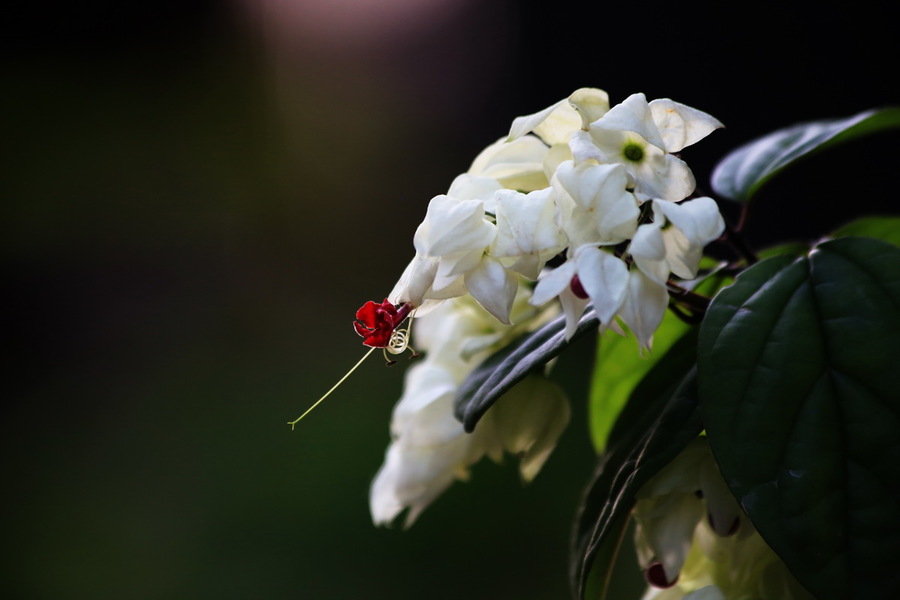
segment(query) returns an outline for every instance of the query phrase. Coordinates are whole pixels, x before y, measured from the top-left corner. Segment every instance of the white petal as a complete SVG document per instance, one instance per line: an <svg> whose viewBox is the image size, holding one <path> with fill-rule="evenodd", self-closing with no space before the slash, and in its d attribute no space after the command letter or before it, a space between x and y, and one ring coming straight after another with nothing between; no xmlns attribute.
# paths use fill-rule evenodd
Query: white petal
<svg viewBox="0 0 900 600"><path fill-rule="evenodd" d="M678 576L684 564L691 546L694 532L703 514L702 502L692 494L674 494L669 497L660 497L640 501L636 507L635 514L637 526L636 543L643 547L641 554L642 563L654 560L662 564L668 581L673 582ZM655 516L646 517L642 514L648 505ZM653 505L664 501L666 505L662 511ZM642 565L645 569L647 564Z"/></svg>
<svg viewBox="0 0 900 600"><path fill-rule="evenodd" d="M556 144L551 146L543 162L543 167L546 181L551 181L559 165L564 161L574 159L569 144Z"/></svg>
<svg viewBox="0 0 900 600"><path fill-rule="evenodd" d="M551 113L561 106L565 106L567 101L561 100L546 108L533 114L522 116L515 118L511 126L507 140L512 141L531 132L540 124L548 118Z"/></svg>
<svg viewBox="0 0 900 600"><path fill-rule="evenodd" d="M691 240L699 244L704 245L720 237L724 231L725 225L717 203L710 197L699 197L678 204L663 202L654 202L654 208L658 208L665 216L667 220L680 230Z"/></svg>
<svg viewBox="0 0 900 600"><path fill-rule="evenodd" d="M581 129L582 125L582 118L580 113L567 101L559 104L556 109L549 114L546 119L539 124L534 129L534 133L549 145L563 144L567 143L573 132Z"/></svg>
<svg viewBox="0 0 900 600"><path fill-rule="evenodd" d="M436 259L428 258L417 253L407 266L388 297L392 303L397 304L404 302L410 302L415 306L420 306L423 302L425 295L432 286L438 265Z"/></svg>
<svg viewBox="0 0 900 600"><path fill-rule="evenodd" d="M417 313L418 317L424 314L423 309L428 309L429 301L435 300L439 301L454 298L465 295L467 293L462 276L459 276L455 279L443 279L439 282L436 280L430 289L424 294L424 301ZM440 282L440 286L436 285Z"/></svg>
<svg viewBox="0 0 900 600"><path fill-rule="evenodd" d="M577 110L582 119L582 129L587 130L592 123L602 117L609 109L609 101L608 94L603 90L595 88L581 88L572 93L568 99L569 103Z"/></svg>
<svg viewBox="0 0 900 600"><path fill-rule="evenodd" d="M664 216L673 225L662 233L666 249L667 261L672 272L684 279L692 279L696 277L699 264L705 245L720 236L724 230L724 221L714 200L704 197L678 204L669 202L654 202L654 212Z"/></svg>
<svg viewBox="0 0 900 600"><path fill-rule="evenodd" d="M638 269L634 269L629 273L628 292L627 297L622 305L619 315L636 337L642 349L647 350L651 349L653 335L661 322L668 303L668 293L666 287L654 281L645 275Z"/></svg>
<svg viewBox="0 0 900 600"><path fill-rule="evenodd" d="M594 122L591 127L592 132L596 129L603 129L619 131L628 131L636 133L661 150L665 150L665 144L654 121L652 112L644 94L638 93L631 95L618 105L614 106L600 119Z"/></svg>
<svg viewBox="0 0 900 600"><path fill-rule="evenodd" d="M660 221L644 224L640 226L629 244L628 251L634 259L636 264L639 269L654 280L661 284L665 284L669 276L670 268L667 259L666 247Z"/></svg>
<svg viewBox="0 0 900 600"><path fill-rule="evenodd" d="M496 198L497 235L491 249L491 255L498 257L511 257L554 249L558 252L564 243L555 222L555 205L551 188L524 194L510 190L498 192Z"/></svg>
<svg viewBox="0 0 900 600"><path fill-rule="evenodd" d="M558 267L544 272L539 279L532 296L529 301L533 306L540 306L557 296L570 285L572 279L576 273L574 260L569 260Z"/></svg>
<svg viewBox="0 0 900 600"><path fill-rule="evenodd" d="M672 202L677 202L683 200L693 192L696 186L696 182L693 173L685 162L671 154L653 153L648 151L644 161L636 165L634 171L636 182L634 193L641 200L660 199Z"/></svg>
<svg viewBox="0 0 900 600"><path fill-rule="evenodd" d="M474 268L480 263L485 251L482 247L446 255L439 258L438 269L433 286L435 290L439 290L453 281L461 275Z"/></svg>
<svg viewBox="0 0 900 600"><path fill-rule="evenodd" d="M509 316L518 286L518 279L498 261L485 256L478 267L466 273L464 280L470 295L486 310L502 323L510 324Z"/></svg>
<svg viewBox="0 0 900 600"><path fill-rule="evenodd" d="M386 452L384 462L372 482L369 494L369 502L372 519L375 525L390 525L405 507L395 493L396 485L395 481L399 470L399 450L390 445Z"/></svg>
<svg viewBox="0 0 900 600"><path fill-rule="evenodd" d="M558 193L560 185L577 205L581 214L572 214L575 223L568 223L577 231L584 235L585 218L594 224L596 236L591 240L598 243L615 244L630 238L635 232L640 211L636 198L626 189L629 183L629 178L624 166L620 164L608 164L598 165L587 163L575 165L571 162L565 162L560 165L554 180Z"/></svg>
<svg viewBox="0 0 900 600"><path fill-rule="evenodd" d="M573 159L576 164L581 162L592 161L604 162L606 159L606 153L601 150L594 141L593 128L591 133L580 130L574 133L570 139L569 144Z"/></svg>
<svg viewBox="0 0 900 600"><path fill-rule="evenodd" d="M723 127L722 123L710 115L706 113L669 99L656 99L649 103L653 118L660 132L665 144L665 150L669 152L679 152L685 147L693 144L707 136L716 129Z"/></svg>
<svg viewBox="0 0 900 600"><path fill-rule="evenodd" d="M565 332L565 340L571 340L575 333L579 322L590 300L576 296L569 285L559 293L559 299L565 318L566 323Z"/></svg>
<svg viewBox="0 0 900 600"><path fill-rule="evenodd" d="M591 246L587 246L577 249L575 257L578 276L584 289L593 303L594 309L602 324L608 324L618 311L627 294L629 281L628 268L624 262L610 253Z"/></svg>
<svg viewBox="0 0 900 600"><path fill-rule="evenodd" d="M446 195L459 200L482 200L491 196L494 192L504 188L495 178L479 174L463 173L454 178Z"/></svg>
<svg viewBox="0 0 900 600"><path fill-rule="evenodd" d="M469 173L494 179L505 188L529 191L547 186L547 180L543 167L544 161L549 150L548 146L535 136L527 135L510 142L502 139L484 149L475 159L469 169ZM485 197L490 194L486 194L479 197ZM454 195L451 191L447 195Z"/></svg>
<svg viewBox="0 0 900 600"><path fill-rule="evenodd" d="M457 382L453 373L432 361L423 361L412 366L406 373L403 395L393 409L391 427L392 436L406 444L418 446L435 445L445 443L464 433L463 425L453 417L453 406L457 386Z"/></svg>
<svg viewBox="0 0 900 600"><path fill-rule="evenodd" d="M414 236L414 245L419 253L428 256L439 256L485 248L490 245L496 232L495 226L484 219L484 204L479 200L461 200L444 195L438 195L430 201L425 220L417 230Z"/></svg>
<svg viewBox="0 0 900 600"><path fill-rule="evenodd" d="M570 416L569 405L564 392L557 384L543 376L530 375L502 396L490 410L497 435L506 451L521 457L520 472L524 481L529 482L535 477L555 446L560 435L568 423Z"/></svg>
<svg viewBox="0 0 900 600"><path fill-rule="evenodd" d="M743 514L735 498L722 477L714 459L709 455L707 460L703 461L700 470L700 485L707 508L707 517L710 527L720 536L725 537L735 534Z"/></svg>
<svg viewBox="0 0 900 600"><path fill-rule="evenodd" d="M700 489L699 471L702 464L712 456L705 437L698 437L693 440L670 462L641 487L636 496L638 498L645 498L668 495L675 492L683 494L693 494Z"/></svg>
<svg viewBox="0 0 900 600"><path fill-rule="evenodd" d="M405 446L392 442L387 451L384 464L373 481L370 491L370 509L376 524L390 524L400 511L409 508L405 524L408 528L424 509L454 481L458 472L469 464L470 437L465 434L446 444L426 447Z"/></svg>

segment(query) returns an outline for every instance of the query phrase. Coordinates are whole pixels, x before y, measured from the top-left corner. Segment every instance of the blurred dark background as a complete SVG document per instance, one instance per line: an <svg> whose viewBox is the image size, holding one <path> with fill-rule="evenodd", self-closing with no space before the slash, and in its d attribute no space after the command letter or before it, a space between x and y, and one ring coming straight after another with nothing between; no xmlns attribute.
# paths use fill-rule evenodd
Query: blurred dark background
<svg viewBox="0 0 900 600"><path fill-rule="evenodd" d="M4 360L2 582L3 597L36 599L175 598L561 598L566 596L567 544L571 520L594 462L583 418L590 343L579 345L562 359L558 374L571 394L574 420L541 475L528 487L521 486L513 462L477 464L471 481L451 487L408 532L371 525L366 493L387 445L390 410L401 389L403 365L387 370L374 358L293 433L287 425L363 354L349 323L358 305L387 294L412 252L412 234L432 196L443 192L481 148L505 134L513 117L536 111L586 85L605 88L616 103L634 91L677 100L714 114L727 126L683 153L703 188L718 157L757 135L800 121L843 116L897 102L895 23L882 5L742 4L535 2L456 0L282 0L130 3L96 0L82 3L21 3L0 23L3 75L2 255ZM835 149L780 179L761 195L748 234L758 244L820 235L856 214L898 211L891 177L898 161L896 133Z"/></svg>

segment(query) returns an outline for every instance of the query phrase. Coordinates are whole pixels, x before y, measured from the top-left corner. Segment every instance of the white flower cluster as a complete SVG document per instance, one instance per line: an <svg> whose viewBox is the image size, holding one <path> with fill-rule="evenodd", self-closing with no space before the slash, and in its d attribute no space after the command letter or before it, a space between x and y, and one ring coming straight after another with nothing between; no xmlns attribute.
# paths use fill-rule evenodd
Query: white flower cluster
<svg viewBox="0 0 900 600"><path fill-rule="evenodd" d="M455 479L466 478L470 466L486 454L498 461L506 451L521 456L521 476L530 481L547 458L569 418L569 408L561 389L544 377L533 375L521 382L491 407L470 435L452 414L457 390L468 374L490 353L561 309L566 317L566 335L571 337L583 312L591 302L603 328L621 329L614 319L621 319L647 350L668 303L667 282L672 275L689 280L696 277L703 246L721 235L725 223L711 198L688 199L696 185L689 167L674 154L722 126L711 116L668 99L649 102L639 93L611 108L605 91L587 87L537 113L514 119L508 136L486 147L444 193L432 199L414 237L415 255L386 301L360 309L358 331L371 346L381 347L410 310L415 318L415 344L426 356L408 370L402 397L394 409L387 457L371 487L370 506L376 524L389 524L405 509L407 526ZM553 270L546 265L565 251L565 260Z"/></svg>
<svg viewBox="0 0 900 600"><path fill-rule="evenodd" d="M700 436L639 491L633 515L636 523L635 542L639 562L650 585L642 600L712 600L764 598L768 600L811 600L811 595L802 588L784 564L765 542L742 511L720 474L705 437Z"/></svg>
<svg viewBox="0 0 900 600"><path fill-rule="evenodd" d="M387 451L384 463L374 480L370 492L370 507L374 523L388 525L407 507L405 525L410 526L423 510L456 479L466 479L470 466L486 455L499 462L506 451L520 457L520 470L523 480L530 481L545 462L569 420L570 412L565 395L555 383L540 375L530 375L506 394L490 409L473 433L466 433L453 412L457 388L471 371L489 354L523 332L523 328L500 324L466 295L442 304L423 317L415 320L416 347L426 355L407 370L403 394L393 411L391 426L392 441ZM522 285L510 312L518 322L536 326L545 321L546 315L527 304L531 293Z"/></svg>
<svg viewBox="0 0 900 600"><path fill-rule="evenodd" d="M620 329L614 319L621 319L647 349L668 303L667 282L672 274L683 279L695 278L703 247L721 235L725 225L715 202L707 197L688 199L696 185L691 169L675 154L723 125L710 115L668 99L649 101L639 92L610 108L606 91L585 87L544 110L514 120L509 134L480 152L467 172L455 178L446 194L434 197L414 237L415 255L389 297L393 303L425 308L431 301L470 295L501 323L510 323L512 305L521 279L539 280L531 302L537 306L558 298L566 316L568 337L588 304L592 302L602 327ZM548 261L565 251L566 261L556 269L544 269Z"/></svg>

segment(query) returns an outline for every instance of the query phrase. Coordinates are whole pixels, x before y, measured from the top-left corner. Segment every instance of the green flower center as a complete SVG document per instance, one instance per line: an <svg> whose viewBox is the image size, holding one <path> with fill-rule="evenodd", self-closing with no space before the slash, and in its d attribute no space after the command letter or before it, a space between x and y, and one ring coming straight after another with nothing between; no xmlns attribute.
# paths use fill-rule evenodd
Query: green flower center
<svg viewBox="0 0 900 600"><path fill-rule="evenodd" d="M628 160L632 162L640 162L644 156L644 151L643 147L633 142L628 142L623 149L623 156Z"/></svg>

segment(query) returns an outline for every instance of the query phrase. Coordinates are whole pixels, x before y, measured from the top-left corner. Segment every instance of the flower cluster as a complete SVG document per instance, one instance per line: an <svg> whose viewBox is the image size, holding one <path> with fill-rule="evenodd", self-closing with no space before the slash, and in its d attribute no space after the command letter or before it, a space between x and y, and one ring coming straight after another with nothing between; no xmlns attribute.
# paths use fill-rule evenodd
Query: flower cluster
<svg viewBox="0 0 900 600"><path fill-rule="evenodd" d="M524 481L530 481L544 464L569 419L568 403L561 389L545 376L533 375L518 384L495 404L473 433L467 434L452 412L457 389L465 378L489 353L505 344L528 327L535 327L546 321L546 315L528 304L530 293L523 285L513 303L511 314L520 325L514 326L500 324L467 296L459 297L442 304L415 322L416 346L426 355L407 370L403 395L393 410L391 426L392 441L386 453L385 461L373 482L370 494L370 507L375 524L390 524L406 508L405 525L410 526L422 511L456 479L466 479L470 466L486 455L499 462L506 451L520 457L520 472Z"/></svg>
<svg viewBox="0 0 900 600"><path fill-rule="evenodd" d="M650 586L643 600L722 600L726 598L807 599L811 597L796 581L784 564L764 541L741 510L720 474L705 438L700 436L639 491L634 512L636 525L635 539L639 562Z"/></svg>
<svg viewBox="0 0 900 600"><path fill-rule="evenodd" d="M433 198L414 236L415 255L384 303L369 302L357 315L356 330L371 347L405 348L407 331L397 329L408 316L415 316L416 346L425 356L407 372L403 394L392 415L390 447L371 488L370 505L374 522L388 525L405 509L407 526L455 479L465 478L471 465L486 455L499 460L505 451L520 455L523 479L530 480L544 463L569 417L568 404L559 388L544 377L530 376L493 405L474 432L468 435L452 413L457 390L468 374L491 352L509 342L515 334L540 325L542 317L563 310L569 339L588 304L592 304L602 327L623 333L619 318L648 350L667 305L669 278L695 279L704 245L720 236L725 226L715 201L705 197L688 199L695 189L694 175L676 153L722 126L709 115L667 99L648 102L643 94L635 94L611 109L606 91L585 87L540 112L514 119L508 135L483 149L466 172L455 178L446 193Z"/></svg>
<svg viewBox="0 0 900 600"><path fill-rule="evenodd" d="M725 226L715 201L708 197L690 198L696 184L690 168L675 154L723 125L710 115L668 99L649 101L639 92L610 108L606 91L585 87L542 111L514 119L508 136L490 145L477 156L468 171L455 179L446 193L432 198L414 237L415 255L389 297L392 303L421 307L440 300L469 295L502 323L510 323L511 309L521 279L538 280L531 302L538 306L557 298L566 316L568 337L588 304L592 303L602 327L620 330L617 317L637 336L642 348L648 349L668 303L669 278L695 279L704 246L721 235ZM546 268L548 262L563 253L566 260L555 269Z"/></svg>

